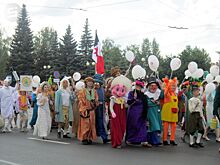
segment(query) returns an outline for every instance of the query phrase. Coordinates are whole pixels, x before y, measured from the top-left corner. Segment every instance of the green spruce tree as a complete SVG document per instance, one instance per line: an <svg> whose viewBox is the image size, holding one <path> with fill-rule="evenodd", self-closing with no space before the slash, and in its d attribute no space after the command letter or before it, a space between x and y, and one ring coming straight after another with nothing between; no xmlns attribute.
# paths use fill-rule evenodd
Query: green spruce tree
<svg viewBox="0 0 220 165"><path fill-rule="evenodd" d="M44 27L34 38L34 45L35 49L34 53L36 58L35 59L36 72L43 80L47 80L47 79L50 75L54 69L55 66L54 65L55 61L54 54L55 56L58 50L54 50L54 41L57 40L57 32L53 29L48 27ZM42 71L40 72L39 73L39 68Z"/></svg>
<svg viewBox="0 0 220 165"><path fill-rule="evenodd" d="M4 38L3 36L3 32L4 31L0 30L0 79L4 79L7 73L6 69L7 65L6 66L9 56L9 40L11 39L7 38Z"/></svg>
<svg viewBox="0 0 220 165"><path fill-rule="evenodd" d="M62 74L67 76L75 72L76 68L76 65L75 65L77 61L75 60L77 55L77 42L75 40L71 31L71 26L69 25L66 30L66 32L62 39L61 38L62 43L60 45L60 58L57 59L59 59L60 67L59 66L58 71L61 71Z"/></svg>
<svg viewBox="0 0 220 165"><path fill-rule="evenodd" d="M24 4L18 17L17 26L15 30L15 35L13 35L13 39L10 48L10 56L7 68L8 68L9 71L12 68L18 72L20 74L28 74L32 75L34 72L34 60L33 49L34 51L33 42L33 37L32 32L30 28L30 21L26 10L26 6Z"/></svg>

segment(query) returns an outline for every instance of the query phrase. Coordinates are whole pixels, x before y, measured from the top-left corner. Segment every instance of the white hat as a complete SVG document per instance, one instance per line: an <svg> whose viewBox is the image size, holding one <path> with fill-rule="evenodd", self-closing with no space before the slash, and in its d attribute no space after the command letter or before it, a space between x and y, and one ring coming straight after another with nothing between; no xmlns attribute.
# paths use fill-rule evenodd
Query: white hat
<svg viewBox="0 0 220 165"><path fill-rule="evenodd" d="M125 86L127 90L130 90L132 85L132 82L126 77L122 75L119 76L115 77L117 78L114 78L111 84L111 88L113 88L115 85L120 84Z"/></svg>

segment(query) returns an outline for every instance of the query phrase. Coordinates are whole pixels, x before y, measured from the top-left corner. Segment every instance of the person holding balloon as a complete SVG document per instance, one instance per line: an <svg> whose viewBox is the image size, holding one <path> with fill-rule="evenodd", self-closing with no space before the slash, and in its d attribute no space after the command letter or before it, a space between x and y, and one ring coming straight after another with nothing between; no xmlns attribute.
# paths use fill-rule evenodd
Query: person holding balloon
<svg viewBox="0 0 220 165"><path fill-rule="evenodd" d="M129 92L128 97L127 103L129 106L127 115L127 119L126 138L126 143L129 144L133 144L137 145L142 144L142 146L151 147L151 146L147 141L147 131L146 127L147 109L147 101L146 96L142 91L142 90L144 87L144 81L141 79L137 79L135 82L135 89Z"/></svg>

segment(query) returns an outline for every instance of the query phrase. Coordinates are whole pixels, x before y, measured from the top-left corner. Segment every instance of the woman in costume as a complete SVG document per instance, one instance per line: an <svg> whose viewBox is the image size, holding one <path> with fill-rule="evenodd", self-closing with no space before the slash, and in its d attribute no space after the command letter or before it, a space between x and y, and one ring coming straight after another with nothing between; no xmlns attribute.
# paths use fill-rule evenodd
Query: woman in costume
<svg viewBox="0 0 220 165"><path fill-rule="evenodd" d="M159 89L160 87L155 77L149 77L147 81L147 90L145 93L145 94L147 97L147 119L149 123L148 132L148 142L151 144L155 146L161 145L162 144L160 140L160 134L162 130L161 111L160 98L161 100L163 96L163 92Z"/></svg>
<svg viewBox="0 0 220 165"><path fill-rule="evenodd" d="M147 108L147 101L146 97L142 91L143 87L144 89L144 84L143 80L137 79L135 83L135 89L129 92L128 97L127 104L129 105L127 117L126 139L126 143L129 144L142 144L142 145L147 147L151 147L151 146L147 141L147 130L146 126Z"/></svg>
<svg viewBox="0 0 220 165"><path fill-rule="evenodd" d="M38 111L38 115L36 123L34 129L34 135L38 135L40 137L44 139L47 139L48 134L49 135L51 128L51 118L49 105L48 90L48 86L49 86L47 82L43 82L41 85L41 94L40 92L37 96Z"/></svg>

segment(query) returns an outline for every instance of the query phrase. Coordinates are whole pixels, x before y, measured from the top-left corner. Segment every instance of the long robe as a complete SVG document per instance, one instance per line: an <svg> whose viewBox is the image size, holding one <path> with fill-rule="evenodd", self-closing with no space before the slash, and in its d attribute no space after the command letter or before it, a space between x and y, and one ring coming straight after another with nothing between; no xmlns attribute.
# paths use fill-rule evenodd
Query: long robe
<svg viewBox="0 0 220 165"><path fill-rule="evenodd" d="M135 101L134 96L134 91L130 91L128 95L128 100L127 102L129 106L127 117L127 121L126 136L126 141L133 143L138 143L145 142L147 141L147 137L146 120L146 115L144 115L144 111L147 111L146 106L144 108L144 104L142 99L140 95L144 96L144 93L140 93Z"/></svg>
<svg viewBox="0 0 220 165"><path fill-rule="evenodd" d="M14 107L14 92L16 92L17 88L15 87L10 87L12 86L6 87L5 86L0 89L0 104L1 114L4 119L11 118L13 118L14 112L13 105Z"/></svg>
<svg viewBox="0 0 220 165"><path fill-rule="evenodd" d="M80 115L81 115L79 119L78 134L78 138L80 141L85 140L96 140L97 136L96 133L95 116L95 110L89 112L90 114L91 115L87 118L85 118L87 111L87 110L91 109L91 105L89 100L87 100L86 95L86 89L81 89L83 90L80 90L78 95L79 105L79 111ZM98 102L98 96L95 90L94 89L95 95L95 101ZM81 117L82 116L84 117Z"/></svg>
<svg viewBox="0 0 220 165"><path fill-rule="evenodd" d="M49 102L47 96L46 98L47 101L43 104L42 103L42 99L45 99L45 96L41 95L43 94L38 94L37 98L38 110L38 116L34 129L34 133L32 134L37 135L40 137L47 137L49 135L51 128L51 123L52 119L51 118L49 106Z"/></svg>

